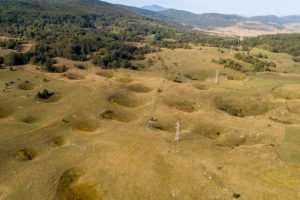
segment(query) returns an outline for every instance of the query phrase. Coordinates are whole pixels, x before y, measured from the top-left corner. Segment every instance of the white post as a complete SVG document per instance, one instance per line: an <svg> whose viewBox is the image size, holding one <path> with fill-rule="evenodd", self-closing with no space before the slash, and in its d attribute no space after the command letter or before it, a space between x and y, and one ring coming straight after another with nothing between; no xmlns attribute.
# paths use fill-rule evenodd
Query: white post
<svg viewBox="0 0 300 200"><path fill-rule="evenodd" d="M177 121L176 125L175 129L176 128L175 140L178 144L179 141L180 131L180 123L178 122Z"/></svg>
<svg viewBox="0 0 300 200"><path fill-rule="evenodd" d="M215 79L215 84L218 84L218 80L219 72L217 69Z"/></svg>

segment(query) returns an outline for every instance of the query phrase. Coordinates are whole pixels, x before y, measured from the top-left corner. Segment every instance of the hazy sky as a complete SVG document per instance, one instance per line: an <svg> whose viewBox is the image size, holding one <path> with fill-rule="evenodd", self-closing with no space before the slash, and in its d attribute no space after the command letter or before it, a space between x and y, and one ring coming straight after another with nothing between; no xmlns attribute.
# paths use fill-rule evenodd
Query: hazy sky
<svg viewBox="0 0 300 200"><path fill-rule="evenodd" d="M190 11L196 13L204 13L211 12L229 14L237 14L245 16L264 15L268 15L273 14L281 16L286 15L300 15L300 0L142 0L104 0L111 3L115 3L139 7L146 5L156 4L164 7L185 10Z"/></svg>

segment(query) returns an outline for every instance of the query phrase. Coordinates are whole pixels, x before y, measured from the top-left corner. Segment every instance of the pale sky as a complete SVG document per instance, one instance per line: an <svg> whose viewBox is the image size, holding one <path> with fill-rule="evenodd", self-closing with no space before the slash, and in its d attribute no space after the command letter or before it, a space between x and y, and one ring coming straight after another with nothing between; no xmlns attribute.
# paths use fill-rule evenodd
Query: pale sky
<svg viewBox="0 0 300 200"><path fill-rule="evenodd" d="M300 15L300 0L142 0L103 0L110 3L115 3L139 7L146 5L156 4L168 8L173 8L181 10L185 10L200 14L201 13L212 13L237 14L245 16L268 15L276 15L280 16L289 15Z"/></svg>

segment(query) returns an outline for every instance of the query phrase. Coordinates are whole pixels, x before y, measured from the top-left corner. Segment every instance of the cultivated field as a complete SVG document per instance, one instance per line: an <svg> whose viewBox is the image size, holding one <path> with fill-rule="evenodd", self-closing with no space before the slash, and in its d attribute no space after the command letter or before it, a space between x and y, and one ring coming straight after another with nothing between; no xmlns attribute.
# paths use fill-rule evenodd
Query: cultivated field
<svg viewBox="0 0 300 200"><path fill-rule="evenodd" d="M300 199L300 146L300 63L293 62L288 54L276 54L260 49L252 49L250 54L264 53L277 64L276 72L252 73L242 73L222 66L211 61L220 58L233 58L229 50L222 51L211 47L193 46L192 49L162 49L162 51L147 55L145 60L134 63L144 68L139 71L119 70L102 70L89 62L76 62L56 57L58 65L64 65L69 69L64 73L50 73L40 70L39 66L27 65L0 69L0 200L31 199L75 199L136 200L147 199L156 200L179 199L242 199L249 200L266 199L291 200ZM177 121L180 125L180 133L179 142L174 141ZM219 70L220 78L215 85L215 70Z"/></svg>

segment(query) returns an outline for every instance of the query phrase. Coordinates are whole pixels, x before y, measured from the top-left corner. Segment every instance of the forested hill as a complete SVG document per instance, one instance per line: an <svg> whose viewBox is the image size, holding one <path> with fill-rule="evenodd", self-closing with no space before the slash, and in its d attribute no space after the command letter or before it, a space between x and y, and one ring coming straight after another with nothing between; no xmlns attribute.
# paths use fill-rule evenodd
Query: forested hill
<svg viewBox="0 0 300 200"><path fill-rule="evenodd" d="M130 12L110 4L96 0L0 0L0 34L17 37L22 37L34 40L37 43L34 54L31 58L32 63L50 66L53 64L51 58L55 56L60 56L75 60L84 60L88 59L101 49L101 55L98 56L97 62L106 67L111 67L111 65L129 67L128 60L135 59L141 57L150 48L138 48L125 42L139 42L143 40L146 35L157 34L171 33L172 29L165 25L157 21Z"/></svg>
<svg viewBox="0 0 300 200"><path fill-rule="evenodd" d="M96 0L0 0L0 35L4 35L17 37L21 37L34 40L36 44L34 51L25 55L13 55L8 64L18 64L29 63L43 65L50 69L54 63L52 58L59 56L74 60L82 60L93 59L94 63L106 68L117 67L131 67L129 60L142 59L144 54L153 50L149 45L141 47L136 46L131 42L144 42L154 46L172 48L179 47L183 47L189 42L193 42L211 44L215 46L223 45L230 46L230 40L225 40L224 38L180 30L166 24L144 16L130 12L117 6Z"/></svg>

